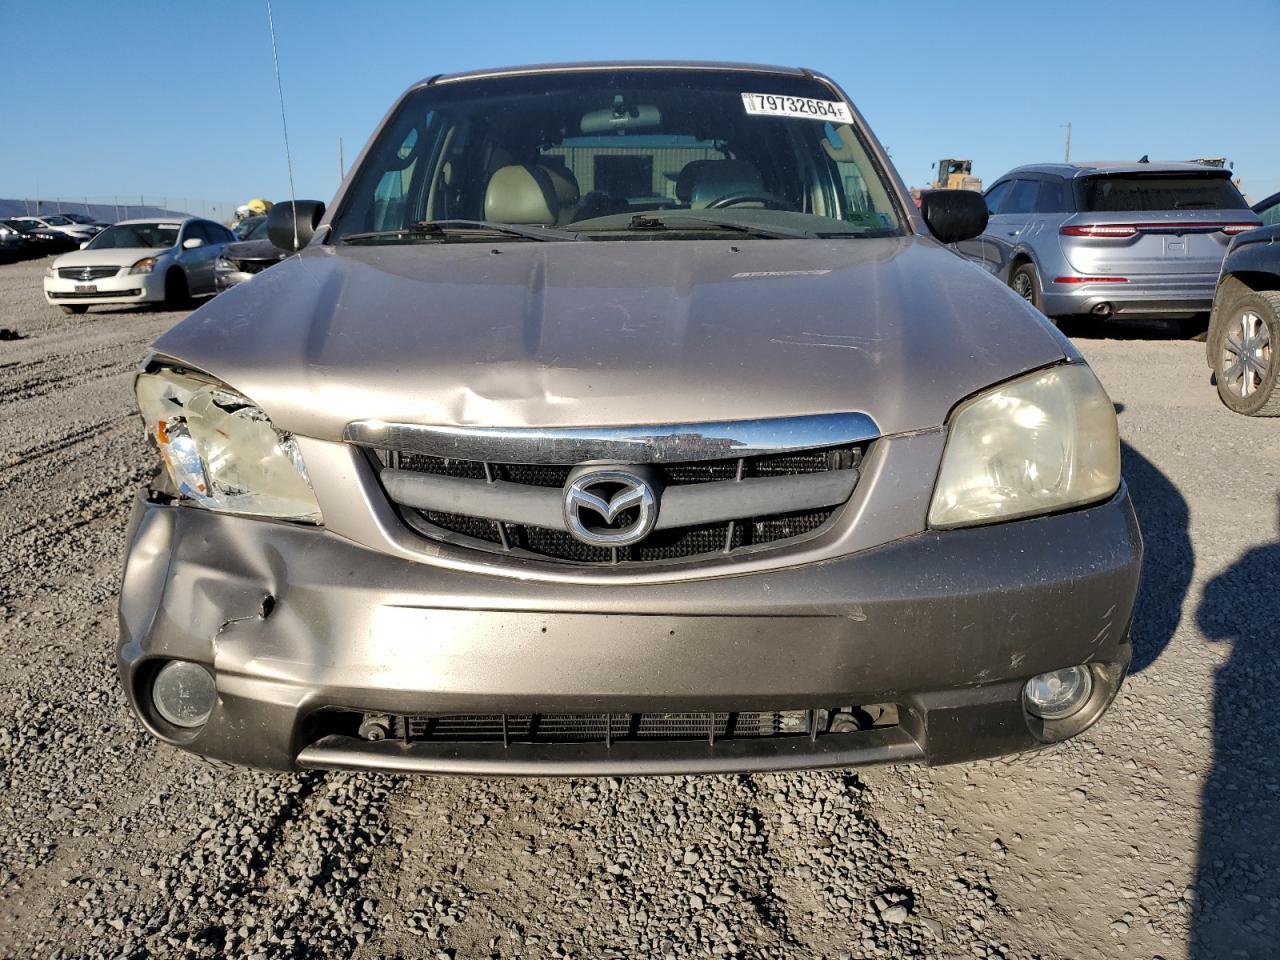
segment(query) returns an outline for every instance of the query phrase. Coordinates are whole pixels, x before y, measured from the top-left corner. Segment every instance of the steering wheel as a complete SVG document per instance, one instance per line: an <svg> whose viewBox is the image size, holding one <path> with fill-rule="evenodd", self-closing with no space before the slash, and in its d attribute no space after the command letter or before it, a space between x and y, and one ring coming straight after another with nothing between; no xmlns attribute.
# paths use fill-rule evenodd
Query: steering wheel
<svg viewBox="0 0 1280 960"><path fill-rule="evenodd" d="M743 191L720 196L708 204L705 209L718 209L731 207L745 203L761 203L767 209L797 211L795 204L785 198L772 193Z"/></svg>

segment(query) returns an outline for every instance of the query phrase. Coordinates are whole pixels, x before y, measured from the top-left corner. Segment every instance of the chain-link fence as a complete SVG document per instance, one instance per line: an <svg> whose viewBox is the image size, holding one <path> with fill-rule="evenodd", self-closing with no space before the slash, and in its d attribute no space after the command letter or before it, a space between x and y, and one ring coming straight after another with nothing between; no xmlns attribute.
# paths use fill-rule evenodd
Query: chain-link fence
<svg viewBox="0 0 1280 960"><path fill-rule="evenodd" d="M145 195L114 195L110 196L50 197L15 199L0 199L0 218L47 215L63 213L81 214L105 222L113 222L133 218L158 216L193 215L205 217L223 223L230 223L236 207L246 202L248 197L238 201L210 200L206 198Z"/></svg>

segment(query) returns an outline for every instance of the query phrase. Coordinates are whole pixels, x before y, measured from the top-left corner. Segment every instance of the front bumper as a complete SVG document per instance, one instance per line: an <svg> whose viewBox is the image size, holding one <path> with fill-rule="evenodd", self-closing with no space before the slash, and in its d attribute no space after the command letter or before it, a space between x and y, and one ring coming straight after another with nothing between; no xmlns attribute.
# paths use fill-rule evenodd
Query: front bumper
<svg viewBox="0 0 1280 960"><path fill-rule="evenodd" d="M65 279L59 276L45 276L43 281L46 300L49 304L70 305L119 304L162 301L164 297L164 274L153 271L148 274L130 274L125 267L114 276L89 280ZM91 287L92 291L80 288Z"/></svg>
<svg viewBox="0 0 1280 960"><path fill-rule="evenodd" d="M1131 276L1123 283L1091 282L1079 283L1057 283L1050 277L1043 280L1042 307L1047 316L1087 314L1108 306L1107 315L1124 316L1163 316L1190 315L1208 311L1211 307L1218 277L1216 273Z"/></svg>
<svg viewBox="0 0 1280 960"><path fill-rule="evenodd" d="M119 670L125 690L146 727L163 740L213 758L271 768L336 767L486 774L678 773L836 766L895 761L954 762L1025 750L1077 732L1032 721L1022 707L1021 687L1031 675L1088 661L1112 678L1080 730L1106 708L1130 659L1128 629L1139 577L1142 542L1126 490L1109 502L1070 513L968 530L921 534L840 558L763 572L666 583L553 583L452 569L375 552L321 529L226 516L140 497L133 508L120 606ZM373 743L327 730L321 721L334 710L396 714L458 714L808 709L816 704L896 704L896 725L818 738L589 744ZM149 680L166 657L198 661L215 674L218 700L209 722L193 733L167 726L149 703Z"/></svg>
<svg viewBox="0 0 1280 960"><path fill-rule="evenodd" d="M239 270L220 270L215 273L215 288L219 293L239 284L251 280L255 274L247 271Z"/></svg>

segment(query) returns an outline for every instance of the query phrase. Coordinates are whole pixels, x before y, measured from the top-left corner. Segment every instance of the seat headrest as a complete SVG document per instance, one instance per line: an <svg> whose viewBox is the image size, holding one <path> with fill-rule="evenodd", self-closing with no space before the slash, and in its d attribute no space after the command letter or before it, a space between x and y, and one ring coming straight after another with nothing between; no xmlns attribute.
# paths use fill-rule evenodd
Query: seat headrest
<svg viewBox="0 0 1280 960"><path fill-rule="evenodd" d="M552 184L558 203L562 208L572 206L580 201L580 188L576 178L571 170L564 166L549 164L540 164L539 169L544 170Z"/></svg>
<svg viewBox="0 0 1280 960"><path fill-rule="evenodd" d="M695 208L704 208L711 202L723 196L745 193L759 193L763 191L763 182L757 169L749 161L726 159L722 160L695 160L685 165L679 174L676 185L677 198Z"/></svg>
<svg viewBox="0 0 1280 960"><path fill-rule="evenodd" d="M514 164L499 168L492 175L487 186L484 201L484 219L516 224L532 224L551 225L557 222L559 207L555 188L546 171L538 167Z"/></svg>

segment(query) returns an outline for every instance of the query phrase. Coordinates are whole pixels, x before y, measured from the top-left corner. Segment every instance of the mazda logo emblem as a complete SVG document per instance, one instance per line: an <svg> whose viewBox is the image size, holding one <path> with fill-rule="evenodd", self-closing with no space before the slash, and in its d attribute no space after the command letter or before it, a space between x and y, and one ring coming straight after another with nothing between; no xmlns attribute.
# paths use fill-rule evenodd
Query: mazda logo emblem
<svg viewBox="0 0 1280 960"><path fill-rule="evenodd" d="M652 531L657 519L658 499L655 484L637 471L623 468L589 469L571 476L564 489L563 502L564 517L569 533L583 544L604 547L626 546L640 541Z"/></svg>

